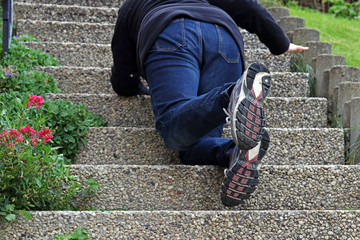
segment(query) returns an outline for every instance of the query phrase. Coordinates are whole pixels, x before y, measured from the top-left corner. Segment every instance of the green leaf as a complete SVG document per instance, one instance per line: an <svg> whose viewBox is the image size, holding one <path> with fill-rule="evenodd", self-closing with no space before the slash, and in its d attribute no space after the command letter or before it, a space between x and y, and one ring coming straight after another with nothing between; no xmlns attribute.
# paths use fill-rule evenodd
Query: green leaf
<svg viewBox="0 0 360 240"><path fill-rule="evenodd" d="M16 215L14 214L8 214L5 218L6 220L11 221L12 221L16 219Z"/></svg>
<svg viewBox="0 0 360 240"><path fill-rule="evenodd" d="M8 211L12 211L10 212L14 211L14 205L12 204L7 204L5 207L5 209Z"/></svg>
<svg viewBox="0 0 360 240"><path fill-rule="evenodd" d="M75 138L73 136L69 135L69 138L68 138L71 143L75 143Z"/></svg>
<svg viewBox="0 0 360 240"><path fill-rule="evenodd" d="M35 180L37 185L39 186L37 187L41 187L41 185L42 185L40 180L37 178Z"/></svg>
<svg viewBox="0 0 360 240"><path fill-rule="evenodd" d="M28 211L24 210L18 210L18 212L20 212L26 219L31 220L32 220L33 217L30 215Z"/></svg>

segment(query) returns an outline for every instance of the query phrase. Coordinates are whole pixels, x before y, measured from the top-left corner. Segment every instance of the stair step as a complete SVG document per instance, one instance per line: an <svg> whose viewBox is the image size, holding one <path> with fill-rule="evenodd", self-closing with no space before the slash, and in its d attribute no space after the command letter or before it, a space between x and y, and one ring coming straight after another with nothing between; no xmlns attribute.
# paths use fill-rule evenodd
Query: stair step
<svg viewBox="0 0 360 240"><path fill-rule="evenodd" d="M105 128L90 128L86 139L88 143L83 149L76 161L76 164L92 164L96 165L113 164L124 165L128 164L145 165L169 165L180 164L177 152L167 149L154 128L135 128L113 127L107 127ZM311 129L289 129L267 128L271 139L270 146L262 163L268 165L318 165L329 164L334 165L343 163L344 157L344 134L342 129L329 129L325 128ZM230 128L224 129L224 137L231 138Z"/></svg>
<svg viewBox="0 0 360 240"><path fill-rule="evenodd" d="M110 67L113 62L110 44L71 43L53 42L28 42L24 44L30 48L36 49L40 49L59 60L60 64L64 66L93 67ZM269 51L264 49L248 49L244 51L247 58L246 64L248 65L253 62L259 62L264 64L273 72L290 72L290 62L291 54L285 54L278 56L269 56Z"/></svg>
<svg viewBox="0 0 360 240"><path fill-rule="evenodd" d="M4 230L3 240L24 239L52 239L59 234L73 233L78 228L88 229L90 237L100 240L117 239L231 239L239 238L244 239L339 239L344 240L357 239L360 234L360 211L348 210L318 211L269 211L111 211L107 212L95 211L74 212L70 211L58 211L30 212L33 217L32 221L22 218L10 224L1 224L0 230Z"/></svg>
<svg viewBox="0 0 360 240"><path fill-rule="evenodd" d="M16 0L16 2L22 3L45 4L64 5L76 5L80 6L99 7L114 7L119 8L125 0L70 0L72 1L66 0Z"/></svg>
<svg viewBox="0 0 360 240"><path fill-rule="evenodd" d="M107 21L109 23L101 23L103 22L95 23L72 22L46 21L42 20L40 21L35 20L21 19L17 21L17 34L30 34L36 37L39 41L58 42L86 43L105 44L110 44L113 36L116 19L115 20L111 19ZM256 35L250 33L245 30L241 30L244 41L247 48L258 49L267 49L265 45L261 43ZM61 7L58 14L62 14L63 10ZM94 8L88 8L92 10Z"/></svg>
<svg viewBox="0 0 360 240"><path fill-rule="evenodd" d="M223 169L215 166L192 166L178 165L164 166L154 165L150 166L144 165L73 165L70 169L72 174L79 176L78 182L85 183L87 179L93 178L100 186L95 198L75 200L81 207L88 207L110 209L149 210L221 210L230 209L223 206L220 200L220 186L224 176ZM329 210L355 208L360 209L360 165L345 166L339 165L317 166L283 166L261 165L259 169L260 181L256 191L246 203L231 209L254 210Z"/></svg>
<svg viewBox="0 0 360 240"><path fill-rule="evenodd" d="M60 88L63 93L81 93L96 94L101 93L110 94L114 94L114 92L109 81L111 74L110 68L93 68L71 67L37 67L37 70L46 72L52 76L57 80L59 89ZM269 96L280 97L304 97L309 96L310 92L308 84L308 74L304 73L288 72L271 72L272 80L272 84Z"/></svg>
<svg viewBox="0 0 360 240"><path fill-rule="evenodd" d="M60 99L72 101L74 103L80 103L86 106L88 110L102 115L105 121L108 121L109 126L138 127L154 127L154 119L149 96L121 97L115 94L47 94L47 99L51 100ZM266 117L266 122L268 127L285 128L319 128L326 127L327 121L326 113L327 111L327 100L323 98L294 98L272 97L265 98L264 106Z"/></svg>
<svg viewBox="0 0 360 240"><path fill-rule="evenodd" d="M101 6L102 7L91 7L71 5L37 4L39 3L14 3L14 13L17 18L18 24L24 21L21 19L32 20L57 21L70 22L78 22L101 23L110 23L115 24L118 14L119 7L110 8Z"/></svg>

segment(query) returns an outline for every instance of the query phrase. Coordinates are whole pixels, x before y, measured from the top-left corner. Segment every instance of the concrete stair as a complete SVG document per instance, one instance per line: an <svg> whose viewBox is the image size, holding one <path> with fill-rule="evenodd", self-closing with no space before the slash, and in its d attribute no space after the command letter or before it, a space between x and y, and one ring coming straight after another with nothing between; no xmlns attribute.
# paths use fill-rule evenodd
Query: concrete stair
<svg viewBox="0 0 360 240"><path fill-rule="evenodd" d="M109 127L89 129L86 145L72 167L72 172L79 176L79 182L84 182L89 178L94 178L101 186L95 198L85 199L77 198L75 202L85 211L32 211L33 221L22 219L9 225L0 225L0 239L52 239L58 234L69 233L80 227L88 230L93 239L301 239L360 239L360 212L353 209L360 209L360 165L349 166L341 165L344 159L343 130L327 128L327 100L320 98L309 98L308 75L301 73L290 73L289 54L271 58L255 36L243 31L246 46L247 64L256 61L265 63L271 70L274 84L265 103L268 129L272 142L260 168L260 182L254 195L242 205L233 209L222 206L219 196L219 189L223 175L223 169L215 166L182 166L176 153L167 149L155 130L149 97L142 96L126 98L115 95L109 83L111 59L110 41L120 0L18 0L14 4L19 34L30 33L41 41L26 43L29 47L42 49L59 60L62 67L41 67L37 69L50 73L58 82L63 94L48 94L47 99L64 99L85 105L93 112L102 114L109 123ZM224 137L231 136L227 127L224 132Z"/></svg>
<svg viewBox="0 0 360 240"><path fill-rule="evenodd" d="M110 46L110 44L81 43L65 42L44 42L28 42L24 44L30 48L40 49L59 60L60 65L66 66L85 67L100 67L102 68L112 66L112 56ZM270 71L275 72L285 72L290 70L290 54L286 54L278 56L269 56L269 52L264 49L250 49L245 49L245 54L247 57L246 64L249 65L250 63L260 61L267 65Z"/></svg>
<svg viewBox="0 0 360 240"><path fill-rule="evenodd" d="M110 68L84 67L37 67L38 70L46 72L55 78L58 82L58 86L65 93L76 93L99 94L103 93L106 94L114 94L110 82L110 78L111 72ZM302 96L304 97L309 96L310 92L308 86L308 74L291 72L271 72L272 80L272 87L269 96L274 97L295 97Z"/></svg>
<svg viewBox="0 0 360 240"><path fill-rule="evenodd" d="M97 192L95 198L78 200L80 206L85 207L90 206L96 209L120 209L125 208L131 210L219 210L315 210L331 210L355 208L360 208L360 203L355 201L360 197L359 191L360 178L357 167L349 166L290 166L262 165L260 169L261 179L256 191L250 199L244 205L231 209L224 207L219 199L219 190L224 175L223 169L214 166L152 165L74 165L72 169L74 174L80 176L79 181L85 183L87 179L93 178L101 185L101 189Z"/></svg>
<svg viewBox="0 0 360 240"><path fill-rule="evenodd" d="M47 99L55 100L60 99L72 101L74 103L80 103L84 105L91 111L95 113L102 114L105 121L108 121L109 126L121 126L154 127L154 120L149 96L120 97L115 94L71 94L47 94ZM326 127L327 120L326 115L327 103L326 99L320 98L308 98L300 97L294 98L270 97L265 100L264 104L267 126L272 127L301 128L306 127Z"/></svg>
<svg viewBox="0 0 360 240"><path fill-rule="evenodd" d="M67 42L90 43L107 44L111 42L112 37L114 30L117 15L116 11L114 15L111 17L116 19L111 23L105 22L92 22L95 13L90 13L89 22L77 22L69 21L71 18L67 16L68 21L54 21L50 21L52 15L42 17L45 19L27 20L23 20L21 19L17 21L17 31L22 32L28 32L30 31L39 36L37 39L41 41L58 42L58 41ZM257 36L241 29L241 33L247 40L247 48L266 49L266 46L259 41ZM98 8L100 14L104 8ZM66 11L69 10L65 8L59 13L60 15L62 11ZM95 20L99 20L98 19L95 14ZM74 16L74 14L70 14L70 16ZM102 16L99 16L100 19Z"/></svg>
<svg viewBox="0 0 360 240"><path fill-rule="evenodd" d="M109 127L105 128L93 128L89 129L86 139L88 143L76 160L76 164L115 164L124 165L128 164L145 165L176 165L180 163L177 153L166 148L162 140L153 128L123 127ZM344 145L342 141L344 137L344 132L340 129L312 128L297 128L293 129L283 128L268 128L267 130L272 140L268 151L263 160L263 164L272 165L335 165L341 163L344 158ZM231 137L230 128L224 129L224 137ZM333 144L324 144L324 142L330 142Z"/></svg>

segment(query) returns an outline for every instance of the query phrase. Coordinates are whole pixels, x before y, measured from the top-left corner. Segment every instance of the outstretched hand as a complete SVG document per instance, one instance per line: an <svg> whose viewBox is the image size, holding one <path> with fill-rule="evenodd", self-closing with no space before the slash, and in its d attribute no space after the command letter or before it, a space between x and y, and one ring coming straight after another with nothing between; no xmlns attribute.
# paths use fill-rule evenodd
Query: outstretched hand
<svg viewBox="0 0 360 240"><path fill-rule="evenodd" d="M310 48L298 45L291 43L290 44L288 50L287 49L286 53L295 52L297 52L308 51L309 49ZM268 55L273 56L275 55L271 53Z"/></svg>
<svg viewBox="0 0 360 240"><path fill-rule="evenodd" d="M306 51L310 48L302 46L291 43L290 44L288 50L285 52L299 52Z"/></svg>

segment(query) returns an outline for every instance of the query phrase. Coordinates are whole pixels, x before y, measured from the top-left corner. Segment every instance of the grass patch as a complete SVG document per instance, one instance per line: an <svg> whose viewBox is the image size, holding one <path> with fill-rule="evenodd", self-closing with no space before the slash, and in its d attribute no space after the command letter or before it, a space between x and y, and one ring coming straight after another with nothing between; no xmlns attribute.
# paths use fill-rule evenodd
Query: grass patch
<svg viewBox="0 0 360 240"><path fill-rule="evenodd" d="M312 28L320 30L320 41L328 42L332 44L332 53L336 55L341 55L346 57L346 64L350 66L360 67L360 52L359 54L360 44L359 38L360 34L360 21L351 19L336 17L330 14L323 13L307 8L297 7L289 7L290 12L290 16L296 16L305 19L305 28Z"/></svg>

